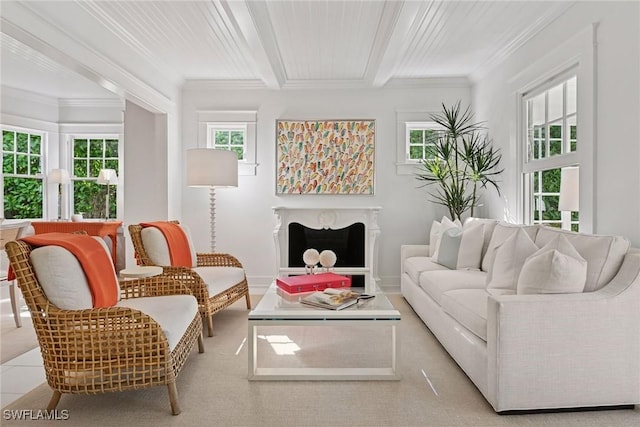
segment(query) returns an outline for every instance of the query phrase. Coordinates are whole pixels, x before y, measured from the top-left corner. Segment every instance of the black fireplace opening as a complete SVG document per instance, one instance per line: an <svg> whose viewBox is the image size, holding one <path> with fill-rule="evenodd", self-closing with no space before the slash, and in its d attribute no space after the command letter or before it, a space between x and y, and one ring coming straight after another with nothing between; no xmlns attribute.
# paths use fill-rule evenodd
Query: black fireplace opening
<svg viewBox="0 0 640 427"><path fill-rule="evenodd" d="M289 250L288 263L289 267L305 267L302 254L308 249L313 248L321 252L325 250L332 250L336 255L337 259L335 267L365 267L365 225L361 223L355 223L342 229L313 229L294 222L289 224ZM352 286L364 286L364 275L353 275L352 280Z"/></svg>

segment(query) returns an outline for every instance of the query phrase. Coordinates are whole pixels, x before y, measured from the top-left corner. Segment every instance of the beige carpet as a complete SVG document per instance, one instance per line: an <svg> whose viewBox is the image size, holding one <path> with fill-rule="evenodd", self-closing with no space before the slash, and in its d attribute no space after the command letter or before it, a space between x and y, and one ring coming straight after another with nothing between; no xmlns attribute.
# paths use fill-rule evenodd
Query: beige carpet
<svg viewBox="0 0 640 427"><path fill-rule="evenodd" d="M215 316L215 337L205 338L206 354L193 352L178 379L178 389L183 413L171 417L166 387L91 396L63 395L58 408L69 410L70 419L61 424L68 426L116 426L132 424L143 426L345 426L623 426L640 425L640 409L628 410L497 416L478 391L447 354L400 296L392 296L393 303L403 314L399 335L401 340L400 365L403 378L398 382L374 381L247 382L247 344L241 347L247 331L246 311L242 301ZM334 353L325 349L327 343L348 339L350 351L338 357L370 357L365 354L373 349L365 345L364 329L361 337L341 333L341 329L297 328L290 327L275 331L274 327L261 332L277 343L286 344L281 350L301 348L295 355L278 356L266 339L258 339L269 363L307 363L302 359L318 359ZM5 408L38 410L45 407L52 392L43 385ZM2 426L30 424L44 426L42 421L10 421L2 419ZM385 357L382 346L374 346L375 359ZM437 394L432 390L422 371L429 377Z"/></svg>
<svg viewBox="0 0 640 427"><path fill-rule="evenodd" d="M22 328L16 327L10 302L8 285L0 287L0 363L4 363L38 346L36 335L25 305L23 300L20 301L21 309Z"/></svg>

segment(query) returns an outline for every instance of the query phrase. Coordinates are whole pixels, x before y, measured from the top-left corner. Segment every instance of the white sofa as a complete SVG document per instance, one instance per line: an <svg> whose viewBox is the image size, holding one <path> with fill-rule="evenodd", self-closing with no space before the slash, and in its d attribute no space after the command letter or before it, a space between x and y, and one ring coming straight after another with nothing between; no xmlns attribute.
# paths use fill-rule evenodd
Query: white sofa
<svg viewBox="0 0 640 427"><path fill-rule="evenodd" d="M560 294L525 294L491 295L486 288L490 260L487 256L496 246L495 239L512 225L486 221L481 269L452 270L433 261L427 245L405 245L401 247L401 293L431 331L497 412L568 408L632 405L640 404L640 250L629 247L628 240L613 236L592 236L536 226L528 232L538 248L562 232L587 262L587 281L584 292Z"/></svg>

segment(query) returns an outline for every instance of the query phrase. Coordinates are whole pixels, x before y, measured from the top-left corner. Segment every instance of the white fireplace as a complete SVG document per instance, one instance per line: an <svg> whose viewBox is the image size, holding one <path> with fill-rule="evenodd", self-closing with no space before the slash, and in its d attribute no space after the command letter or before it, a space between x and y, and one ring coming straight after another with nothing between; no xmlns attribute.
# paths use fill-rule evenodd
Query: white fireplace
<svg viewBox="0 0 640 427"><path fill-rule="evenodd" d="M359 223L365 227L362 235L363 243L363 257L362 262L358 262L358 266L341 267L337 266L331 270L339 274L364 276L365 287L375 286L379 280L377 267L378 261L378 246L380 231L378 224L378 215L381 209L380 207L326 208L307 208L273 207L277 220L276 226L273 232L276 254L277 275L282 276L292 274L304 274L306 269L302 266L291 266L289 248L291 224L300 225L313 230L341 230Z"/></svg>

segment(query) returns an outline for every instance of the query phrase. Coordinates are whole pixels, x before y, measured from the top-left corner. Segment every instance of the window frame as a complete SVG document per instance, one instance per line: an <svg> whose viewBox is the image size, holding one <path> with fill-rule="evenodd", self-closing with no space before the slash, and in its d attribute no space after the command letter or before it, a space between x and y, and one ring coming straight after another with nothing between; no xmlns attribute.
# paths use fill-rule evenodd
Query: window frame
<svg viewBox="0 0 640 427"><path fill-rule="evenodd" d="M435 146L435 144L427 144L423 133L423 140L421 145L423 149L423 155L421 159L411 159L411 146L418 146L415 144L411 144L411 131L416 130L424 131L425 132L429 130L434 131L441 131L444 129L440 125L432 121L427 121L413 122L405 122L405 147L406 163L413 163L418 165L427 159L424 157L426 146Z"/></svg>
<svg viewBox="0 0 640 427"><path fill-rule="evenodd" d="M213 139L211 136L212 129L228 127L242 128L246 129L244 144L244 159L238 161L238 174L246 176L255 176L257 173L257 166L259 165L256 161L257 154L256 139L257 110L215 110L213 111L203 110L197 112L198 128L197 147L201 147L214 148L215 133Z"/></svg>
<svg viewBox="0 0 640 427"><path fill-rule="evenodd" d="M401 111L399 109L396 113L396 175L412 175L418 172L421 162L410 159L409 146L409 131L410 127L419 124L436 126L437 124L428 118L439 112L435 111Z"/></svg>
<svg viewBox="0 0 640 427"><path fill-rule="evenodd" d="M570 166L580 166L579 159L582 142L577 143L575 151L571 151L571 131L567 132L568 120L575 117L575 125L577 130L580 110L577 101L578 94L576 89L576 111L572 113L567 113L567 84L571 79L576 78L576 88L579 81L577 67L572 67L549 78L543 83L530 90L520 94L519 105L521 112L519 125L522 130L519 145L522 151L520 177L522 184L522 219L525 224L552 224L556 223L574 225L571 212L561 211L561 220L549 222L540 218L536 221L535 216L536 209L535 204L538 195L541 199L544 194L534 187L535 174L539 174L538 181L541 186L543 172ZM545 157L535 158L533 152L535 145L529 133L529 122L531 115L528 107L529 101L545 93L544 108L545 115L542 127L545 133L542 138L545 143ZM560 118L549 119L549 99L548 92L562 84L562 113ZM556 125L560 120L562 132L561 140L562 152L554 155L550 155L550 144L551 136L550 127ZM582 135L578 131L578 142ZM546 195L555 195L555 193L550 193Z"/></svg>
<svg viewBox="0 0 640 427"><path fill-rule="evenodd" d="M14 173L4 173L4 164L2 167L2 172L0 175L0 189L3 195L2 201L0 205L0 217L4 218L5 213L4 196L4 181L5 177L14 178L24 178L40 180L42 192L42 207L41 205L42 216L37 218L23 218L26 219L44 219L49 217L48 189L48 183L46 173L48 160L47 156L48 138L48 132L44 130L19 126L0 124L0 128L4 135L4 131L14 132L14 134L20 133L24 133L30 136L35 135L40 136L40 152L38 155L40 159L40 172L35 174L22 174L16 173L17 161L16 163L17 147L14 143L13 155L14 155ZM28 159L28 169L30 172L31 166L31 144L29 144L27 153ZM1 151L0 161L4 159L4 139ZM14 142L18 138L14 136Z"/></svg>
<svg viewBox="0 0 640 427"><path fill-rule="evenodd" d="M118 167L116 171L118 178L118 183L115 187L116 213L116 218L122 218L124 211L124 198L122 194L122 189L124 188L123 163L123 139L121 133L108 131L96 133L79 130L80 131L71 132L66 135L68 150L67 163L69 167L71 182L69 186L69 195L65 204L70 215L76 213L74 209L75 203L75 182L80 181L97 181L97 177L76 177L74 160L76 159L74 151L75 146L74 141L80 139L93 140L97 139L102 140L116 140L118 147L118 158L117 156ZM105 161L109 159L115 159L112 157L102 156L102 169L105 165ZM89 146L87 149L87 160L91 159ZM106 149L103 145L103 155ZM101 217L97 218L90 218L93 219L104 219Z"/></svg>
<svg viewBox="0 0 640 427"><path fill-rule="evenodd" d="M231 133L240 131L243 133L242 158L238 159L239 163L246 163L247 143L247 137L248 133L247 128L248 127L246 123L230 122L207 122L207 148L214 148L231 150L232 147L236 147L231 142ZM229 132L229 142L226 144L217 144L216 133L221 131Z"/></svg>

